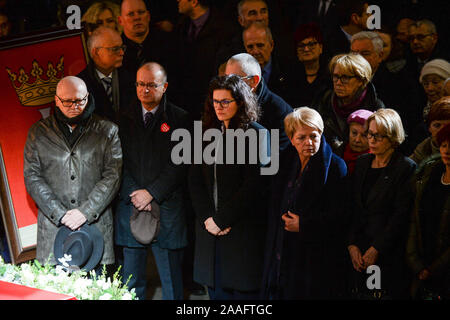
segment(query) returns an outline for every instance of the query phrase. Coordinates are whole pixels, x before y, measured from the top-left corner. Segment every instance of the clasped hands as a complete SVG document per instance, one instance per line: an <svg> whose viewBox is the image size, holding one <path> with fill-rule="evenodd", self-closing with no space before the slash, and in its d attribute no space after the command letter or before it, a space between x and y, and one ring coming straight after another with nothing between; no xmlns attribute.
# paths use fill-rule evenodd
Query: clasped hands
<svg viewBox="0 0 450 320"><path fill-rule="evenodd" d="M217 226L212 217L210 217L204 221L204 223L206 230L210 233L215 236L221 236L225 235L229 233L231 229L231 227L228 227L223 230L222 230Z"/></svg>
<svg viewBox="0 0 450 320"><path fill-rule="evenodd" d="M151 206L151 201L153 200L153 196L145 189L141 189L133 191L130 195L129 195L131 199L132 204L140 211L151 211L152 207Z"/></svg>
<svg viewBox="0 0 450 320"><path fill-rule="evenodd" d="M68 211L67 211L65 215L61 218L61 223L66 226L72 230L76 230L80 228L87 220L86 216L78 209L72 209Z"/></svg>
<svg viewBox="0 0 450 320"><path fill-rule="evenodd" d="M351 244L348 248L354 269L359 272L361 272L371 265L373 265L376 263L378 256L378 252L372 245L362 256L360 249L356 246Z"/></svg>
<svg viewBox="0 0 450 320"><path fill-rule="evenodd" d="M72 209L68 210L61 220L61 223L66 226L72 230L76 230L80 228L87 220L86 216L78 209ZM144 189L140 189L135 191L130 194L131 201L136 208L140 211L151 211L151 202L153 198L148 191Z"/></svg>
<svg viewBox="0 0 450 320"><path fill-rule="evenodd" d="M285 224L284 228L286 231L293 232L299 232L299 215L297 215L289 211L288 212L282 215L282 217L281 217Z"/></svg>

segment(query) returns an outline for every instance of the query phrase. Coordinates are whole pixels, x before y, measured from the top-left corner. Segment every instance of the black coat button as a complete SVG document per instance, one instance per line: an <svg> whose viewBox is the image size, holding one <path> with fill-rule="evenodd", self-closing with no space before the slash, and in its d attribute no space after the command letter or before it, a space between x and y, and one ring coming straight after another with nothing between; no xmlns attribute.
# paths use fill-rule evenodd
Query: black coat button
<svg viewBox="0 0 450 320"><path fill-rule="evenodd" d="M71 201L72 205L73 204L76 202L73 198Z"/></svg>
<svg viewBox="0 0 450 320"><path fill-rule="evenodd" d="M72 175L71 178L71 180L74 180L75 178L76 177Z"/></svg>

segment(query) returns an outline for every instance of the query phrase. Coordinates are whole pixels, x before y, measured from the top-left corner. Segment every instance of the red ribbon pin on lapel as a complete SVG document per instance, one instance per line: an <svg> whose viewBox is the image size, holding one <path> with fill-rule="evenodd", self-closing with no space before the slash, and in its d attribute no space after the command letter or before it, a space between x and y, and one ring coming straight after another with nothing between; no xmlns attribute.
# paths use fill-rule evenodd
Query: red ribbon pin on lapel
<svg viewBox="0 0 450 320"><path fill-rule="evenodd" d="M166 123L162 123L161 127L160 128L161 132L168 132L170 129L169 125Z"/></svg>

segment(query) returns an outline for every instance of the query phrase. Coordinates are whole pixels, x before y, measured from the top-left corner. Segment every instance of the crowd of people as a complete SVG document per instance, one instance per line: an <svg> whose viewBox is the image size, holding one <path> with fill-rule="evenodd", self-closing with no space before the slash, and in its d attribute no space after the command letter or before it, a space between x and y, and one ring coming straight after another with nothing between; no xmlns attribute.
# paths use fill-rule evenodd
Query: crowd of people
<svg viewBox="0 0 450 320"><path fill-rule="evenodd" d="M84 224L97 226L104 236L104 254L97 268L121 266L121 273L140 299L146 299L146 269L148 248L152 248L162 285L163 299L183 299L183 286L199 284L207 287L210 299L225 300L268 299L450 299L450 80L450 58L447 42L428 15L395 16L383 13L395 8L381 0L382 28L370 31L368 7L372 4L364 0L273 1L257 0L226 1L180 0L153 4L142 0L94 1L85 4L82 20L88 37L89 64L80 74L61 79L56 90L54 114L31 127L25 149L24 183L39 207L37 257L43 263L50 255L56 234L62 225L75 231ZM202 130L217 129L222 136L223 155L203 140L201 156L209 152L214 160L176 164L170 159L175 145L170 136L177 128L195 132L194 121L202 121ZM245 140L245 150L269 150L279 163L279 171L272 176L260 174L266 162L251 162L252 154L228 149L228 129L259 132L257 141ZM138 242L129 227L132 211L147 212L160 211L160 230L151 245ZM368 267L376 265L381 269L381 287L368 288ZM413 2L404 1L402 10L415 9ZM152 6L157 9L159 19L153 23ZM274 145L266 136L276 140L277 151L270 148ZM195 147L188 158L198 158Z"/></svg>

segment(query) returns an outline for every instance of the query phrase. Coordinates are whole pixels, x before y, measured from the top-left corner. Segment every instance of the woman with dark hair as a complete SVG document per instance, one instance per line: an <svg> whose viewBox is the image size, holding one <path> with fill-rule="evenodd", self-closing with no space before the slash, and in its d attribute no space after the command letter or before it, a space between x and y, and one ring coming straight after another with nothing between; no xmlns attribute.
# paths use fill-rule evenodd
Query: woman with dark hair
<svg viewBox="0 0 450 320"><path fill-rule="evenodd" d="M250 123L258 120L259 116L259 108L257 102L256 97L246 85L245 81L237 81L241 78L234 76L224 76L215 78L211 81L208 96L205 105L202 123L204 129L219 128L223 125L227 129L247 128ZM223 99L219 98L226 97ZM221 103L217 101L222 101Z"/></svg>
<svg viewBox="0 0 450 320"><path fill-rule="evenodd" d="M345 162L334 154L323 135L324 124L319 112L307 107L301 107L296 109L284 119L286 133L292 144L280 154L280 170L273 178L271 186L268 227L263 279L263 298L288 300L307 299L335 299L343 296L344 286L345 239L343 230L345 225L345 212L341 204L344 197L343 180L347 172Z"/></svg>
<svg viewBox="0 0 450 320"><path fill-rule="evenodd" d="M210 84L202 121L205 135L215 131L215 147L212 161L208 161L204 158L212 143L203 148L203 164L192 164L189 175L189 184L192 203L196 215L195 234L194 281L208 286L210 299L215 300L254 299L258 298L261 281L266 220L266 212L267 184L260 172L261 166L260 162L252 163L249 159L262 148L267 148L267 137L260 142L259 136L268 137L267 130L256 122L258 118L258 107L256 99L249 86L235 74L213 78ZM255 140L243 138L244 143L236 145L236 141L240 140L240 134L257 137ZM237 161L242 155L245 159L244 163ZM236 130L234 135L230 134L231 129ZM232 149L228 148L231 141ZM230 150L234 152L230 157Z"/></svg>
<svg viewBox="0 0 450 320"><path fill-rule="evenodd" d="M431 135L418 144L414 151L409 157L418 164L422 163L421 162L434 154L439 154L439 147L436 140L437 134L445 125L450 123L450 97L444 97L434 102L431 108L427 118L427 122L428 130Z"/></svg>
<svg viewBox="0 0 450 320"><path fill-rule="evenodd" d="M294 39L296 46L296 54L299 63L295 64L296 72L295 71L296 78L295 87L292 91L297 93L294 104L292 105L303 106L310 105L316 96L320 96L327 89L332 86L329 78L329 74L327 68L327 64L323 57L323 41L322 34L319 27L316 23L307 23L299 26L294 35Z"/></svg>
<svg viewBox="0 0 450 320"><path fill-rule="evenodd" d="M394 109L380 109L367 118L366 124L370 153L360 156L356 161L355 167L351 181L351 197L349 211L351 215L351 225L347 245L348 250L353 267L349 275L349 283L353 298L364 299L380 299L405 298L406 286L405 248L407 235L408 216L412 206L413 198L413 192L409 186L416 166L412 160L402 155L398 150L399 145L405 140L405 134L400 117ZM366 269L373 265L378 266L381 278L381 288L379 281L375 281L375 288L369 288L367 283L372 283L368 278L373 274Z"/></svg>
<svg viewBox="0 0 450 320"><path fill-rule="evenodd" d="M414 275L410 293L413 298L424 299L450 299L450 124L446 124L436 135L436 141L440 154L425 160L416 172L415 188L416 194L415 203L411 221L406 255L408 264Z"/></svg>

